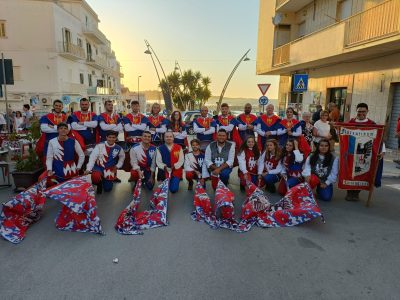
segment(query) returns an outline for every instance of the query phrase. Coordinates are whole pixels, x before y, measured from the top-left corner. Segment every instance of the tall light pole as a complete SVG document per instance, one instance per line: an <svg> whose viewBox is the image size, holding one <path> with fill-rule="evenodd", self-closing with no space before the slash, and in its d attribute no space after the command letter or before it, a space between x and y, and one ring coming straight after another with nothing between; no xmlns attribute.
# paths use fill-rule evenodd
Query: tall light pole
<svg viewBox="0 0 400 300"><path fill-rule="evenodd" d="M218 103L217 108L217 114L219 114L220 109L225 92L235 72L239 66L242 61L248 61L250 60L247 56L251 49L249 49L240 59L233 69L228 78L221 93Z"/></svg>
<svg viewBox="0 0 400 300"><path fill-rule="evenodd" d="M161 88L163 92L164 100L167 111L169 115L171 113L173 109L171 93L169 85L168 80L165 73L160 61L154 50L151 46L147 40L145 40L145 42L147 49L144 53L146 54L150 54L158 77ZM164 79L166 84L166 88L163 88L159 74L155 63L153 57L153 53L159 65L164 76Z"/></svg>
<svg viewBox="0 0 400 300"><path fill-rule="evenodd" d="M140 99L139 95L140 87L139 89L140 85L140 78L143 76L139 75L138 78L138 99L137 99L140 104Z"/></svg>

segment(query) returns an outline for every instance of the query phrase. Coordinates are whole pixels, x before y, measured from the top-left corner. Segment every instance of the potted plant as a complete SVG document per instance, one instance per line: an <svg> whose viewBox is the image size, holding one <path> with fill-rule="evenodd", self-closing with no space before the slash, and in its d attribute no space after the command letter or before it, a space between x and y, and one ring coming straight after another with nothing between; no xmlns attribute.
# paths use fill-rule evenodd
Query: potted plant
<svg viewBox="0 0 400 300"><path fill-rule="evenodd" d="M24 156L19 156L16 162L15 171L12 172L12 174L15 186L15 190L18 191L22 189L25 189L37 182L40 175L44 171L43 165L41 161L33 149L30 149L28 156L22 157Z"/></svg>

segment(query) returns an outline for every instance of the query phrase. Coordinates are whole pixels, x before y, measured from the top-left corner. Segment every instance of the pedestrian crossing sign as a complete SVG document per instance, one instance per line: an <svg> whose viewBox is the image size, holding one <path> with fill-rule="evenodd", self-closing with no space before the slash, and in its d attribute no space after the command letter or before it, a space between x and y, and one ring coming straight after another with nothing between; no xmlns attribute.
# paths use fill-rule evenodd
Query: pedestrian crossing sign
<svg viewBox="0 0 400 300"><path fill-rule="evenodd" d="M293 88L292 89L293 92L303 92L308 90L308 74L294 74L292 77Z"/></svg>

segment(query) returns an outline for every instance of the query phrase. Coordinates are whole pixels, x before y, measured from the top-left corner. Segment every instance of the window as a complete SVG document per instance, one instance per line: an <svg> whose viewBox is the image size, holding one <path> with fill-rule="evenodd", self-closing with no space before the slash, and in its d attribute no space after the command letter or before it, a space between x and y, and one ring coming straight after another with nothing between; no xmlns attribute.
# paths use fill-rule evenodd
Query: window
<svg viewBox="0 0 400 300"><path fill-rule="evenodd" d="M341 21L350 17L351 16L352 8L352 1L350 0L344 0L337 3L337 21Z"/></svg>
<svg viewBox="0 0 400 300"><path fill-rule="evenodd" d="M88 74L88 83L89 87L92 87L92 75L90 74Z"/></svg>
<svg viewBox="0 0 400 300"><path fill-rule="evenodd" d="M77 44L80 48L84 48L83 47L82 39L78 37L77 40Z"/></svg>
<svg viewBox="0 0 400 300"><path fill-rule="evenodd" d="M298 36L299 38L305 36L306 34L306 23L305 21L298 24Z"/></svg>
<svg viewBox="0 0 400 300"><path fill-rule="evenodd" d="M0 20L0 38L6 38L6 21L4 20Z"/></svg>
<svg viewBox="0 0 400 300"><path fill-rule="evenodd" d="M281 46L290 42L291 40L290 35L291 37L291 26L289 25L278 25L277 30L276 43L276 47L277 47Z"/></svg>
<svg viewBox="0 0 400 300"><path fill-rule="evenodd" d="M84 84L84 74L82 73L78 74L80 75L80 84Z"/></svg>

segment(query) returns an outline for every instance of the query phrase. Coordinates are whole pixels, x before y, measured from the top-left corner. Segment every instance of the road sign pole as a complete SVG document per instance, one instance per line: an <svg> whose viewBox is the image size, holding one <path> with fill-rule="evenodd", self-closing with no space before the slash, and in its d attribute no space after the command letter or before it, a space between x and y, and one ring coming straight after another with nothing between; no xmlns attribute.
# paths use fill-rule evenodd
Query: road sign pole
<svg viewBox="0 0 400 300"><path fill-rule="evenodd" d="M6 107L5 113L6 115L7 128L9 133L10 133L10 119L8 113L8 105L7 88L7 81L6 77L5 64L4 55L5 54L1 53L2 63L3 77L4 91L4 95Z"/></svg>

